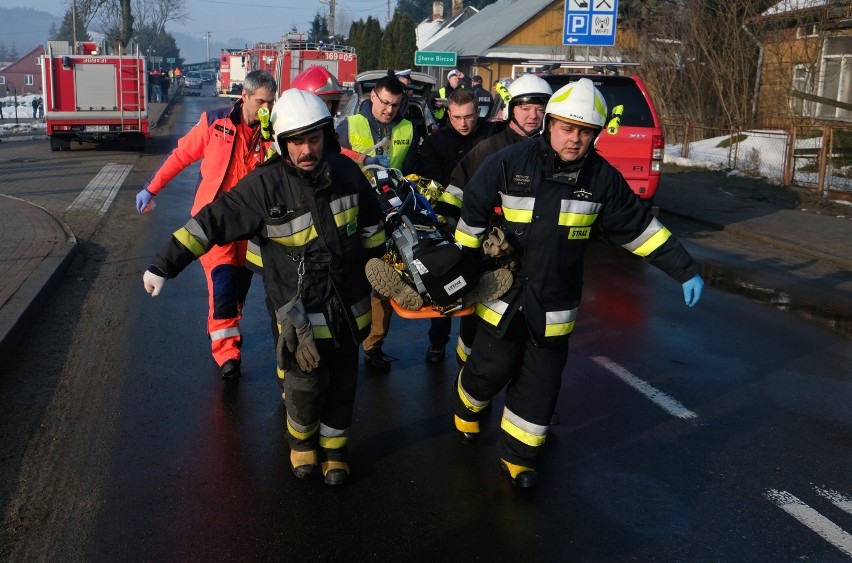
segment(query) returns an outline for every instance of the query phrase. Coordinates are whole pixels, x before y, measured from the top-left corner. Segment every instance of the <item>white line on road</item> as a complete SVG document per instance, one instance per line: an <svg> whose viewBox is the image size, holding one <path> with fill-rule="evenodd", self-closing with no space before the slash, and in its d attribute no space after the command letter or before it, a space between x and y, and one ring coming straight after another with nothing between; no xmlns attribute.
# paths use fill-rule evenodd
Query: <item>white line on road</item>
<svg viewBox="0 0 852 563"><path fill-rule="evenodd" d="M852 557L852 536L834 523L790 493L773 489L769 489L766 493L766 497L807 527L848 556Z"/></svg>
<svg viewBox="0 0 852 563"><path fill-rule="evenodd" d="M674 398L659 390L632 374L622 366L603 356L597 356L592 358L592 360L618 377L672 415L682 419L693 419L698 418L696 413L688 409L682 404Z"/></svg>
<svg viewBox="0 0 852 563"><path fill-rule="evenodd" d="M112 164L105 165L75 200L66 210L95 210L102 215L106 213L124 181L132 169L132 165Z"/></svg>
<svg viewBox="0 0 852 563"><path fill-rule="evenodd" d="M816 492L833 503L837 507L846 512L852 514L852 499L851 499L836 491L829 489L824 489L819 487L815 487Z"/></svg>

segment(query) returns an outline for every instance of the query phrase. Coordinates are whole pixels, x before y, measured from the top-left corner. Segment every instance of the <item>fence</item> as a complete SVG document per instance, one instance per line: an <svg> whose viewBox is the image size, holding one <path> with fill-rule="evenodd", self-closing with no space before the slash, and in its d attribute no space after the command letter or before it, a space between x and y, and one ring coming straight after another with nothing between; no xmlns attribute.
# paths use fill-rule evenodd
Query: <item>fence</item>
<svg viewBox="0 0 852 563"><path fill-rule="evenodd" d="M794 185L815 190L824 197L852 198L852 125L792 125L787 129L722 129L702 126L689 122L663 124L666 140L666 154L669 161L678 157L740 171L745 174L777 180L787 185Z"/></svg>

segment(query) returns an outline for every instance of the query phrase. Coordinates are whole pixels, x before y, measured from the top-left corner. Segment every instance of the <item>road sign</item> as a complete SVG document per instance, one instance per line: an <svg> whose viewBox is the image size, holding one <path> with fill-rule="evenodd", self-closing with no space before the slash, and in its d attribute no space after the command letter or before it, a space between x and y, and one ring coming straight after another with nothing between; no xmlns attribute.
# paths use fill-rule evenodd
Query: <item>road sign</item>
<svg viewBox="0 0 852 563"><path fill-rule="evenodd" d="M168 64L172 64L176 62L176 58L174 57L170 57L166 58L166 63Z"/></svg>
<svg viewBox="0 0 852 563"><path fill-rule="evenodd" d="M614 46L615 40L618 0L565 0L565 15L563 33L563 45L598 46Z"/></svg>
<svg viewBox="0 0 852 563"><path fill-rule="evenodd" d="M454 67L457 65L457 52L440 52L416 51L414 63L417 66L431 66Z"/></svg>

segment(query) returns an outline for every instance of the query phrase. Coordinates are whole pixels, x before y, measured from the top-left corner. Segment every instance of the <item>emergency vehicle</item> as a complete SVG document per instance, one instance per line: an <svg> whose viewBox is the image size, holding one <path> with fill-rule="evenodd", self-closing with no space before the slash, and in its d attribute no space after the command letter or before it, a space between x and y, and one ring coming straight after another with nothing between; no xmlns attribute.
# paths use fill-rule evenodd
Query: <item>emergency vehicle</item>
<svg viewBox="0 0 852 563"><path fill-rule="evenodd" d="M146 59L138 53L121 55L104 55L96 42L80 42L76 54L68 41L49 41L41 61L46 127L52 151L69 150L71 142L92 142L121 141L126 148L142 151L149 133L147 91Z"/></svg>
<svg viewBox="0 0 852 563"><path fill-rule="evenodd" d="M311 66L320 66L325 68L338 79L344 89L353 89L357 72L357 57L354 47L344 45L308 42L304 33L289 33L284 35L279 43L259 43L249 49L223 51L220 57L220 84L218 89L219 95L237 97L241 94L241 83L247 73L256 70L267 70L276 78L279 92L289 89L293 78Z"/></svg>

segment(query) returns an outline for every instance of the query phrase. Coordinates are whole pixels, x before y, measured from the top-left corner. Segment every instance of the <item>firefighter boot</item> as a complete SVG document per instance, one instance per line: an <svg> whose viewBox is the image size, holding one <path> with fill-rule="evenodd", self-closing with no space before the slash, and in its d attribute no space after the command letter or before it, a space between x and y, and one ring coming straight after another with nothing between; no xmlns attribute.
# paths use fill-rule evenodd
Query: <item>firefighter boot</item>
<svg viewBox="0 0 852 563"><path fill-rule="evenodd" d="M455 415L454 420L457 433L461 441L466 444L473 444L478 441L480 433L480 428L479 421L467 421L462 419L457 415Z"/></svg>
<svg viewBox="0 0 852 563"><path fill-rule="evenodd" d="M403 308L409 310L419 310L423 305L423 300L416 290L406 283L392 266L380 259L374 258L368 261L364 271L371 285L378 293L395 301Z"/></svg>
<svg viewBox="0 0 852 563"><path fill-rule="evenodd" d="M294 475L299 479L304 480L309 478L314 472L317 462L317 454L315 450L303 451L299 451L291 450L290 457L291 467Z"/></svg>
<svg viewBox="0 0 852 563"><path fill-rule="evenodd" d="M331 486L336 486L344 484L348 477L350 470L348 464L344 461L324 461L321 465L325 484Z"/></svg>
<svg viewBox="0 0 852 563"><path fill-rule="evenodd" d="M476 287L462 298L464 308L479 303L491 301L502 296L511 288L513 280L512 273L506 269L499 269L497 270L485 272L480 279Z"/></svg>
<svg viewBox="0 0 852 563"><path fill-rule="evenodd" d="M520 465L514 464L503 459L500 459L501 467L509 476L513 485L520 488L531 488L536 486L537 482L537 473L533 468Z"/></svg>

